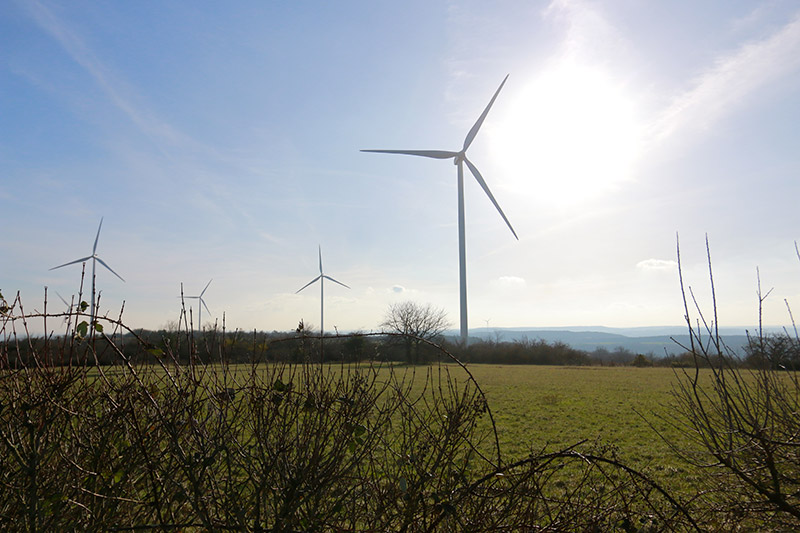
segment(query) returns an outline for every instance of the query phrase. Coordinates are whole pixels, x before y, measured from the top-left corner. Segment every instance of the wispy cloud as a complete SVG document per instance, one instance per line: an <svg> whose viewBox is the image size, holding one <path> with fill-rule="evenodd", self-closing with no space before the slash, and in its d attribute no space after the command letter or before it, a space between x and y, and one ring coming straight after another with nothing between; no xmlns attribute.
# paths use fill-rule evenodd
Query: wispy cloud
<svg viewBox="0 0 800 533"><path fill-rule="evenodd" d="M112 75L110 70L103 63L80 36L73 29L42 2L35 1L25 4L37 25L56 41L69 56L88 73L112 103L128 117L142 132L160 139L174 142L184 138L181 134L151 113L134 104L131 97L126 95L130 90L125 88L123 83Z"/></svg>
<svg viewBox="0 0 800 533"><path fill-rule="evenodd" d="M525 288L527 284L524 278L519 277L515 276L502 276L498 278L491 281L490 285L496 288L507 289L512 289Z"/></svg>
<svg viewBox="0 0 800 533"><path fill-rule="evenodd" d="M797 70L800 66L800 12L792 20L766 38L745 44L729 54L718 59L715 64L696 80L692 88L679 95L654 123L651 132L652 141L660 141L689 129L706 130L760 89L773 84L788 74Z"/></svg>
<svg viewBox="0 0 800 533"><path fill-rule="evenodd" d="M23 4L36 24L57 43L72 60L85 70L111 103L125 115L141 132L155 141L158 146L167 143L171 145L181 144L200 149L196 142L159 117L145 105L137 101L136 91L121 79L102 61L82 36L43 2L35 0Z"/></svg>
<svg viewBox="0 0 800 533"><path fill-rule="evenodd" d="M640 270L649 271L666 271L664 270L675 271L677 268L677 262L673 260L666 260L650 258L637 263L636 268Z"/></svg>
<svg viewBox="0 0 800 533"><path fill-rule="evenodd" d="M171 180L191 180L194 193L187 198L196 208L206 211L216 209L219 215L231 219L247 215L243 209L231 209L233 205L241 206L241 194L230 187L229 176L248 176L263 173L263 161L260 167L251 154L226 152L183 130L160 115L135 86L128 82L123 74L116 71L113 62L104 60L102 50L93 47L90 31L73 24L52 4L42 0L18 3L44 34L50 37L73 62L81 68L113 108L119 111L123 119L112 123L113 133L106 140L108 146L141 176L163 176L168 173ZM123 126L129 125L150 142L144 145L132 143Z"/></svg>

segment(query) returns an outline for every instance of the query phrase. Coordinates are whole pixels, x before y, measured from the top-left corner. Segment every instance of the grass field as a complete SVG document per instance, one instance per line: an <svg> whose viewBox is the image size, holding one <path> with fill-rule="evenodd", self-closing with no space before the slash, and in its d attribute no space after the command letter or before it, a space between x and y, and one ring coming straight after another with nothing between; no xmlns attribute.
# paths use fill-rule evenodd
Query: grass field
<svg viewBox="0 0 800 533"><path fill-rule="evenodd" d="M467 367L485 394L496 423L501 448L505 461L522 458L532 452L554 451L582 442L614 447L621 458L638 468L650 468L680 473L683 481L685 471L659 433L678 445L683 442L682 435L662 419L671 409L671 390L679 378L681 370L659 367L642 368L630 367L499 365L474 364ZM410 367L405 365L391 367L395 373L422 384L428 372L436 374L442 369L458 382L466 380L468 376L455 364ZM232 365L232 376L250 371L250 365ZM328 371L338 372L349 365L329 364ZM385 373L390 367L383 367L380 372ZM369 367L362 363L361 368Z"/></svg>
<svg viewBox="0 0 800 533"><path fill-rule="evenodd" d="M610 450L626 464L654 476L671 490L692 491L698 475L692 468L679 460L663 437L683 450L690 446L684 434L665 421L672 409L671 391L682 375L682 370L660 367L641 368L631 367L497 365L473 364L467 367L485 394L497 427L499 442L505 463L524 458L531 453L552 452L583 442L580 449L601 448L605 454ZM455 364L446 364L441 366L393 367L393 371L421 383L428 372L436 374L442 369L458 382L468 379L466 373ZM710 381L709 370L701 370L701 378ZM329 370L339 369L340 365L330 365ZM484 416L485 427L489 427L489 418Z"/></svg>
<svg viewBox="0 0 800 533"><path fill-rule="evenodd" d="M671 391L682 375L682 370L662 367L582 366L496 365L474 364L467 367L484 393L495 421L504 463L520 460L530 454L558 451L581 442L580 450L597 448L604 454L612 453L624 463L651 476L669 490L688 495L697 490L698 471L677 458L667 442L682 449L692 449L685 435L665 421L673 408ZM448 374L458 383L469 378L455 363L429 366L392 366L392 371L418 383L431 383L424 378L429 374ZM332 373L351 366L332 364L326 366ZM701 370L701 379L710 384L710 370ZM489 429L489 419L484 415L483 426ZM484 446L491 446L493 439L485 439ZM237 371L247 371L250 367L243 365ZM383 367L380 372L387 373L390 367Z"/></svg>
<svg viewBox="0 0 800 533"><path fill-rule="evenodd" d="M671 410L671 390L679 378L681 370L660 367L640 368L632 367L497 365L474 364L467 367L485 394L496 423L501 448L505 461L520 459L531 453L559 450L583 441L588 445L613 446L620 457L633 466L672 474L677 483L687 481L685 467L676 460L669 446L658 434L664 435L673 443L679 445L685 442L682 434L662 419ZM440 367L458 382L466 380L468 376L455 364L410 367L405 365L391 367L394 372L421 383L428 372L438 373ZM231 365L229 377L235 380L225 386L236 386L237 375L251 371L250 365ZM332 372L338 372L349 365L330 364L325 366ZM105 370L110 375L125 371L120 368ZM200 367L211 376L217 372L210 367ZM381 373L388 372L389 366L382 368ZM368 364L361 363L360 368L367 368Z"/></svg>
<svg viewBox="0 0 800 533"><path fill-rule="evenodd" d="M675 490L690 489L696 476L689 467L679 461L659 433L678 446L687 446L684 435L660 418L669 414L671 407L671 391L678 378L674 369L666 368L532 366L470 365L469 369L485 393L496 422L501 447L506 461L525 457L529 452L556 451L585 440L587 446L595 444L607 448L611 446L625 463L638 469L645 469ZM452 368L453 375L458 375L459 370Z"/></svg>
<svg viewBox="0 0 800 533"><path fill-rule="evenodd" d="M675 462L669 447L657 433L667 436L672 442L681 444L682 435L661 419L670 412L671 391L682 371L661 367L639 368L632 367L499 365L474 364L467 366L486 396L497 426L501 448L506 459L519 459L531 452L552 451L583 442L617 446L619 455L638 466L675 467ZM392 367L393 371L421 383L428 372L438 373L438 365L412 367L401 365ZM460 383L468 378L456 364L445 364L440 367ZM232 365L230 374L236 382L238 373L250 373L251 365ZM330 372L338 372L349 365L331 364L326 366ZM105 370L109 376L125 370L119 368ZM212 376L217 372L210 367L201 367ZM391 367L385 366L380 372L385 373ZM361 363L360 368L367 368L368 364Z"/></svg>
<svg viewBox="0 0 800 533"><path fill-rule="evenodd" d="M495 415L503 447L514 456L544 447L563 447L584 439L604 441L624 445L625 454L644 461L661 457L666 449L654 441L654 432L637 412L653 423L658 423L654 415L663 414L668 410L671 386L675 377L673 370L662 368L515 366L484 366L476 365L469 368L482 388Z"/></svg>

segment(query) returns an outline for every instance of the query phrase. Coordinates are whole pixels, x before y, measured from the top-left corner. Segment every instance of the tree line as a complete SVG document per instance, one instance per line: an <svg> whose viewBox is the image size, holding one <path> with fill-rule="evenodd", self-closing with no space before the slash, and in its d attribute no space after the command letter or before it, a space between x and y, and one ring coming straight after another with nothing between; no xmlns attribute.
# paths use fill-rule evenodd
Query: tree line
<svg viewBox="0 0 800 533"><path fill-rule="evenodd" d="M24 343L2 341L3 363L12 367L31 362L33 353L46 354L42 362L49 366L75 364L112 365L121 363L120 352L137 365L154 362L153 354L170 352L177 362L213 363L220 361L236 364L271 362L296 363L310 362L343 363L374 361L425 365L442 361L442 349L457 356L463 363L478 364L581 366L614 366L690 368L694 366L707 367L719 362L712 357L698 359L689 352L660 356L636 353L622 347L611 349L599 347L592 351L576 349L563 342L548 342L542 339L505 341L477 340L465 347L456 339L441 335L431 338L392 333L352 333L319 337L318 333L299 327L293 332L235 331L210 330L188 336L184 333L166 330L138 330L111 338L98 337L91 339L93 351L79 353L75 350L60 350L61 345L71 345L74 337L32 337ZM728 363L744 369L800 370L800 343L788 335L774 334L750 343L741 356L729 359ZM149 348L142 351L142 343Z"/></svg>

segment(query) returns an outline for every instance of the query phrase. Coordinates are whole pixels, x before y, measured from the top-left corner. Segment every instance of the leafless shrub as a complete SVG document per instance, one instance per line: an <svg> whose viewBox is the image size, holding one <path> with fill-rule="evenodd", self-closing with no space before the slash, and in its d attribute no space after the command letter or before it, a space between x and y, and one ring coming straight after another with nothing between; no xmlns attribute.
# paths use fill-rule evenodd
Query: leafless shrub
<svg viewBox="0 0 800 533"><path fill-rule="evenodd" d="M711 256L706 239L710 285L713 304L713 319L707 319L698 305L690 287L685 290L681 273L681 286L684 297L685 315L690 334L690 345L684 347L695 359L695 368L681 371L679 383L673 391L674 411L668 421L690 440L688 446L670 442L677 453L690 463L705 470L701 495L708 513L707 522L722 530L796 530L800 525L800 386L796 372L767 364L748 369L741 367L742 359L726 347L719 334ZM770 360L774 346L759 324L759 329L751 339L751 352ZM786 335L785 339L795 352L800 339ZM768 294L762 294L759 278L758 290L760 322L761 305ZM689 301L693 302L697 318L690 318ZM678 260L680 272L680 246Z"/></svg>

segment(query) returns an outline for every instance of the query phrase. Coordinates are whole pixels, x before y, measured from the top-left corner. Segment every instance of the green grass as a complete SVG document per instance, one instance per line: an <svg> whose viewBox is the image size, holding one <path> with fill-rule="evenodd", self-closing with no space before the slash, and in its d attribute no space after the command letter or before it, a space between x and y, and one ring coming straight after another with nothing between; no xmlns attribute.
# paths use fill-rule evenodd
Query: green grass
<svg viewBox="0 0 800 533"><path fill-rule="evenodd" d="M632 467L650 472L675 490L689 489L697 474L677 459L667 443L659 436L656 430L681 447L688 446L684 435L658 417L669 414L671 407L670 391L677 378L675 372L669 368L529 366L471 365L469 368L485 393L497 425L500 443L506 461L522 458L531 452L555 451L586 440L588 445L595 444L613 447L619 458Z"/></svg>
<svg viewBox="0 0 800 533"><path fill-rule="evenodd" d="M652 475L670 489L680 491L691 490L699 474L678 459L659 433L667 437L672 443L685 448L688 444L683 434L661 419L671 411L671 391L678 377L672 368L534 366L520 365L476 365L468 367L486 396L496 424L504 462L519 460L532 453L557 451L583 441L582 450L597 445L607 453L611 450L627 465ZM466 374L455 364L426 366L392 366L392 371L421 386L427 373L447 372L459 382L467 380ZM236 377L251 370L250 365L231 365L231 376ZM325 366L335 374L353 367L331 364ZM390 365L379 370L388 376ZM483 445L490 446L494 440L488 438ZM488 417L484 416L485 428L489 426ZM369 364L361 364L362 369L369 368ZM216 375L212 369L207 376ZM415 385L412 389L422 390Z"/></svg>
<svg viewBox="0 0 800 533"><path fill-rule="evenodd" d="M681 442L681 434L658 417L669 414L672 388L677 379L675 370L669 368L533 366L525 365L486 365L476 364L467 366L486 395L496 423L502 451L506 459L517 459L546 448L550 451L564 448L583 440L616 446L621 456L641 467L651 464L670 465L674 463L669 447L650 425L676 442ZM389 368L398 375L421 384L429 371L437 375L440 368L462 383L468 377L456 364L427 366L386 365L381 368L380 373L388 373ZM229 369L234 380L229 386L235 386L237 381L253 369L248 365L231 365ZM330 372L348 371L355 367L333 363L325 365ZM207 367L198 367L208 377L220 375ZM360 368L366 370L370 364L361 363ZM106 370L106 374L113 374L116 370Z"/></svg>
<svg viewBox="0 0 800 533"><path fill-rule="evenodd" d="M653 431L637 412L651 419L649 415L665 412L674 375L671 369L655 368L608 367L492 366L475 366L469 368L486 394L500 430L502 444L509 453L516 454L539 449L546 445L557 448L567 446L583 439L600 440L625 444L626 450L647 459L653 457Z"/></svg>

